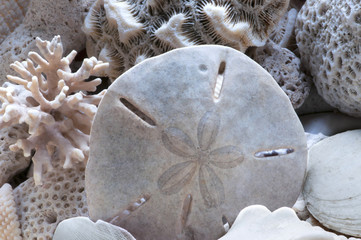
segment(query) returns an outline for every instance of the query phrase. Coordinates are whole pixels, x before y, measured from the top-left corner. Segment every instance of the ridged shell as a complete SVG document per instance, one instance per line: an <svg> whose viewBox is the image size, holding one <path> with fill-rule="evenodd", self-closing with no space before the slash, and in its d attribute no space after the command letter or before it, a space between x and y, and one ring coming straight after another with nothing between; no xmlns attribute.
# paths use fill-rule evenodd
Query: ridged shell
<svg viewBox="0 0 361 240"><path fill-rule="evenodd" d="M97 0L93 5L86 18L83 29L87 36L87 55L96 56L110 63L109 77L113 80L126 70L145 58L152 57L176 48L204 44L215 44L229 46L243 52L250 46L263 46L269 35L287 9L289 0L244 0L240 1L232 0L204 0L200 1L190 0L173 1L155 0Z"/></svg>
<svg viewBox="0 0 361 240"><path fill-rule="evenodd" d="M311 148L309 154L309 167L304 189L304 195L307 207L311 214L321 223L325 226L341 233L357 237L361 237L361 176L360 172L361 166L361 130L354 130L338 134L321 141Z"/></svg>
<svg viewBox="0 0 361 240"><path fill-rule="evenodd" d="M30 0L0 0L0 43L12 32L13 32L18 25L22 22L27 10Z"/></svg>

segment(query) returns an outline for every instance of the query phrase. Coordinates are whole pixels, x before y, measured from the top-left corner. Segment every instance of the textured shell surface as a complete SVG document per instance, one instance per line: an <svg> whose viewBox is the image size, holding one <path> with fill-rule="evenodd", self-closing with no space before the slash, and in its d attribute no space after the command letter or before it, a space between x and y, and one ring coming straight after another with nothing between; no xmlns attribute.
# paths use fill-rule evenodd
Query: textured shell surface
<svg viewBox="0 0 361 240"><path fill-rule="evenodd" d="M306 205L311 214L322 224L328 228L351 236L361 237L361 208L360 204L361 200L361 176L359 173L361 166L360 158L361 154L359 150L361 147L361 130L353 130L338 134L323 140L313 146L310 150L308 171L303 192L306 201Z"/></svg>
<svg viewBox="0 0 361 240"><path fill-rule="evenodd" d="M216 44L229 46L244 52L249 46L262 46L287 9L289 0L243 0L239 1L209 0L196 1L188 0L173 1L155 0L96 0L85 20L83 29L87 36L87 50L89 56L98 56L104 60L110 62L110 68L109 75L113 80L126 70L146 58L158 55L172 49L194 45L207 44Z"/></svg>
<svg viewBox="0 0 361 240"><path fill-rule="evenodd" d="M300 193L306 169L307 152L304 131L285 93L262 67L244 54L229 47L210 45L176 49L144 61L122 75L110 86L101 102L92 127L90 145L90 156L86 169L85 185L90 217L94 220L103 219L127 229L137 239L213 239L223 236L225 222L232 224L240 209L252 204L262 204L273 210L283 206L292 206Z"/></svg>
<svg viewBox="0 0 361 240"><path fill-rule="evenodd" d="M30 0L0 0L0 43L12 32L13 32L16 27L22 22L27 10Z"/></svg>
<svg viewBox="0 0 361 240"><path fill-rule="evenodd" d="M361 53L360 49L361 33L361 6L360 1L350 0L339 1L339 0L322 1L314 0L308 0L303 6L297 16L296 25L296 40L300 53L303 66L308 69L312 76L318 92L328 104L349 115L357 117L361 117L361 90L360 86L361 72Z"/></svg>

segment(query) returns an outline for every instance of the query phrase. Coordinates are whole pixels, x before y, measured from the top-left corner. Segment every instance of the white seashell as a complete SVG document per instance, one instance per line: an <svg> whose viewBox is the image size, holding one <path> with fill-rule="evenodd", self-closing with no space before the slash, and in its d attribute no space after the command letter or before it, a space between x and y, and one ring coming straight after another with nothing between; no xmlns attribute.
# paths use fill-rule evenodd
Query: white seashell
<svg viewBox="0 0 361 240"><path fill-rule="evenodd" d="M283 207L272 212L264 206L258 205L253 205L243 209L238 216L228 233L218 240L241 240L245 239L250 240L346 240L347 238L343 236L339 236L333 233L326 231L319 227L315 227L307 222L299 220L295 213L291 208Z"/></svg>
<svg viewBox="0 0 361 240"><path fill-rule="evenodd" d="M308 172L304 188L304 196L306 201L306 205L311 214L322 224L326 227L345 234L358 237L361 237L361 176L360 172L361 166L361 154L360 150L361 146L361 130L354 130L338 134L323 140L312 147L309 153L309 161Z"/></svg>
<svg viewBox="0 0 361 240"><path fill-rule="evenodd" d="M99 220L95 223L86 217L75 217L62 221L58 226L54 234L53 240L115 240L135 240L135 238L127 231L121 228L106 222Z"/></svg>

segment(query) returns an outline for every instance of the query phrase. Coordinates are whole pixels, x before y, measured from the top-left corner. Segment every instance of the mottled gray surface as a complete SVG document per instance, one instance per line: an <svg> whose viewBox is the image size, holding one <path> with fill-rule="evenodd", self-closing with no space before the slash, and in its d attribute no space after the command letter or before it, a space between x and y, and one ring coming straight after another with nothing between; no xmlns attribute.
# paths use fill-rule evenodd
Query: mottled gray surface
<svg viewBox="0 0 361 240"><path fill-rule="evenodd" d="M214 239L225 234L222 219L232 223L241 209L252 204L262 204L273 210L283 206L293 206L299 194L306 169L306 140L302 126L287 97L268 73L252 60L238 51L223 46L201 46L178 49L143 62L124 74L112 84L100 104L91 133L90 156L86 171L86 191L88 199L89 213L93 220L111 218L120 213L115 222L139 239ZM282 153L278 156L258 157L262 152L277 149ZM214 89L220 79L224 80L217 99ZM147 201L136 209L134 202ZM142 120L134 108L143 113ZM286 153L286 149L294 149L292 153Z"/></svg>

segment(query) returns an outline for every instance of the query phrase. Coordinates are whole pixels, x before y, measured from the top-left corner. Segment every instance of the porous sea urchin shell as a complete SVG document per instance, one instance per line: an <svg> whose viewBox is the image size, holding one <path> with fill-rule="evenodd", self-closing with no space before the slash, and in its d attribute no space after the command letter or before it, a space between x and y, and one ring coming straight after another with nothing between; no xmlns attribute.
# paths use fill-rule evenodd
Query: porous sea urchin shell
<svg viewBox="0 0 361 240"><path fill-rule="evenodd" d="M140 0L96 0L85 20L83 29L87 36L87 47L88 55L97 57L110 63L109 76L113 80L126 70L146 58L154 56L176 48L202 44L216 44L229 46L244 52L249 46L262 46L275 26L287 9L289 0L247 0L235 1L215 0L191 1L187 0L177 1L150 0L146 1Z"/></svg>
<svg viewBox="0 0 361 240"><path fill-rule="evenodd" d="M51 240L58 224L63 220L78 216L88 216L88 210L86 202L86 198L84 188L84 167L79 164L70 169L63 169L62 166L63 163L57 158L54 164L54 171L45 173L43 177L47 183L41 186L36 186L32 177L27 180L14 189L14 195L22 233L24 239L47 240Z"/></svg>
<svg viewBox="0 0 361 240"><path fill-rule="evenodd" d="M257 62L265 69L269 72L279 85L289 98L292 104L295 109L300 107L308 96L311 88L311 83L308 77L302 72L300 59L292 52L286 48L279 46L269 39L265 46L257 48L252 54L252 58Z"/></svg>
<svg viewBox="0 0 361 240"><path fill-rule="evenodd" d="M308 0L301 9L297 17L296 24L296 38L301 57L302 64L310 71L319 94L324 98L327 103L345 113L357 117L361 117L361 89L360 85L361 73L361 50L360 46L361 38L361 8L360 1L353 1L349 0L341 1L336 0L326 1Z"/></svg>

